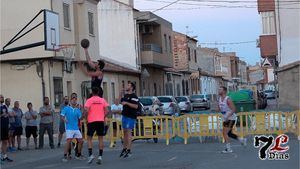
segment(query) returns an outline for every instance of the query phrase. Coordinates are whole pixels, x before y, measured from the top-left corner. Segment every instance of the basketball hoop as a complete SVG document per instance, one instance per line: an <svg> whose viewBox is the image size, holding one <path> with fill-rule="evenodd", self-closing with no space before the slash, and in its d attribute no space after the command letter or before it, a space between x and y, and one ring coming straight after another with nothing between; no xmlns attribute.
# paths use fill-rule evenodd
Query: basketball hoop
<svg viewBox="0 0 300 169"><path fill-rule="evenodd" d="M74 52L76 45L77 44L61 44L57 50L54 51L61 52L62 52L62 54L64 58L64 68L66 72L71 73L72 71L72 60L74 57L75 52Z"/></svg>

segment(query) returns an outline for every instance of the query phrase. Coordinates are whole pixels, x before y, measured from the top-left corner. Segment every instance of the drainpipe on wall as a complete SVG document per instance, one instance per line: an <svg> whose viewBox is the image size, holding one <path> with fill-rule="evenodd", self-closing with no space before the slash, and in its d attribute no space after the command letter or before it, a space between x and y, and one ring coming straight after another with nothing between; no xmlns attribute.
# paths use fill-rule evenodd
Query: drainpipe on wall
<svg viewBox="0 0 300 169"><path fill-rule="evenodd" d="M45 87L44 76L44 72L43 61L39 60L41 61L36 61L36 69L37 75L41 78L42 84L42 100L44 99L45 95Z"/></svg>

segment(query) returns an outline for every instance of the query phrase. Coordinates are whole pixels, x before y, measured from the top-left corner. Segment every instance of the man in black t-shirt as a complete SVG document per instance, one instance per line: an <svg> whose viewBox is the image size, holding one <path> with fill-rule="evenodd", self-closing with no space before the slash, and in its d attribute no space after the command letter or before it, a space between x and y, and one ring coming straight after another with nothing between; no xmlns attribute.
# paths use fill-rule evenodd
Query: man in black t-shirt
<svg viewBox="0 0 300 169"><path fill-rule="evenodd" d="M1 105L0 109L1 111L1 145L1 161L6 161L10 162L14 161L7 157L7 149L8 141L9 135L8 137L9 129L9 125L8 108L2 103L4 103L4 99L3 95L0 95L0 101Z"/></svg>
<svg viewBox="0 0 300 169"><path fill-rule="evenodd" d="M122 115L122 126L124 134L123 147L123 149L120 155L120 157L124 157L125 158L130 157L131 153L130 148L131 150L132 137L132 133L131 133L134 128L137 116L138 107L138 98L134 92L136 88L134 83L130 82L129 81L127 88L126 87L126 92L127 92L121 100L123 106Z"/></svg>

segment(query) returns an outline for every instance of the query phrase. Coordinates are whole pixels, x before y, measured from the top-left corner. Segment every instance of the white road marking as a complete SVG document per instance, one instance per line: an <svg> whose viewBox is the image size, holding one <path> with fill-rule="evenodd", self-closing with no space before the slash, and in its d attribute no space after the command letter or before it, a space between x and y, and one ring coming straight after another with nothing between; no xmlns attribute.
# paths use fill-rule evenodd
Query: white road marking
<svg viewBox="0 0 300 169"><path fill-rule="evenodd" d="M172 159L166 160L169 162L174 160L178 158L176 156L174 157L170 158Z"/></svg>

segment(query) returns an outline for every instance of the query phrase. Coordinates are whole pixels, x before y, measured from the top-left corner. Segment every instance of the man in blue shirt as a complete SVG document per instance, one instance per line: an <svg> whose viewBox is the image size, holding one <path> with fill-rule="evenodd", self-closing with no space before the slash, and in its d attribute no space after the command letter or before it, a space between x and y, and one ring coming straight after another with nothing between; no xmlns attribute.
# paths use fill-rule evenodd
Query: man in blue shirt
<svg viewBox="0 0 300 169"><path fill-rule="evenodd" d="M78 107L77 101L77 97L76 95L72 95L71 101L71 105L67 106L63 109L61 113L62 119L65 123L66 129L66 139L67 141L65 145L63 162L67 162L68 160L69 159L67 155L69 151L71 143L73 139L76 139L78 143L78 153L76 157L76 159L83 160L85 160L84 159L81 154L82 146L83 144L82 135L79 129L79 121L82 117L82 113L80 109Z"/></svg>

